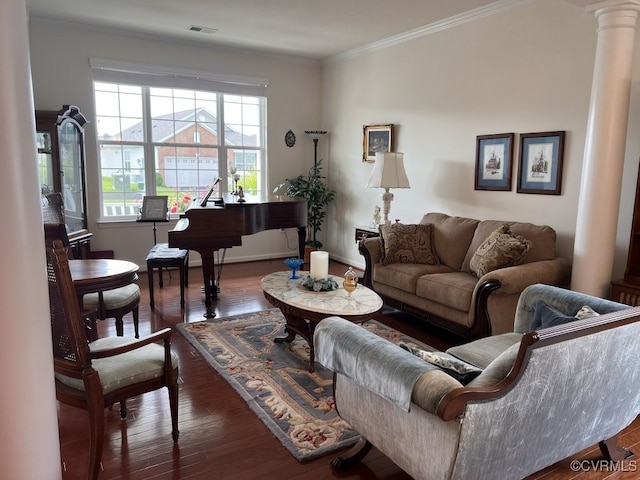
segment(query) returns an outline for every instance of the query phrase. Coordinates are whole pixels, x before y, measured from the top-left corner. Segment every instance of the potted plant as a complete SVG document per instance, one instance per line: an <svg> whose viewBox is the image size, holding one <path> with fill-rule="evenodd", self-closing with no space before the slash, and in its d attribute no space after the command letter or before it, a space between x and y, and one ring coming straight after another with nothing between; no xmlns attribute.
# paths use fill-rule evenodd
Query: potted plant
<svg viewBox="0 0 640 480"><path fill-rule="evenodd" d="M306 245L314 249L320 249L323 245L317 238L317 234L321 229L325 219L327 205L334 200L336 192L328 188L325 182L325 177L321 173L321 164L322 160L318 160L309 171L308 175L301 175L292 179L286 179L286 182L275 188L278 190L286 184L285 194L289 196L300 197L306 198L308 214L307 219L307 238Z"/></svg>

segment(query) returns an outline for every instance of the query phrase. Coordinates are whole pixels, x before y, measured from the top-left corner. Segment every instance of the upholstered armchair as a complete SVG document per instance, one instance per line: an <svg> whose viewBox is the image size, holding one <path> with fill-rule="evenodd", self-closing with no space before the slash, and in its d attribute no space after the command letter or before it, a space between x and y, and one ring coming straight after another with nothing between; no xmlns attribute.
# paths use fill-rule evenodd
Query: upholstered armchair
<svg viewBox="0 0 640 480"><path fill-rule="evenodd" d="M333 371L336 407L342 418L361 434L362 439L351 451L331 462L334 469L343 469L360 460L373 444L415 479L520 479L598 443L604 456L617 461L629 455L629 451L616 445L617 434L635 419L640 409L640 309L555 287L537 284L524 289L517 306L514 332L478 340L448 350L445 355L472 365L480 374L465 385L438 366L339 317L331 317L322 321L315 330L316 360ZM585 305L601 315L580 319L573 318ZM557 312L553 319L541 318L540 304ZM531 331L531 325L541 321L557 325Z"/></svg>

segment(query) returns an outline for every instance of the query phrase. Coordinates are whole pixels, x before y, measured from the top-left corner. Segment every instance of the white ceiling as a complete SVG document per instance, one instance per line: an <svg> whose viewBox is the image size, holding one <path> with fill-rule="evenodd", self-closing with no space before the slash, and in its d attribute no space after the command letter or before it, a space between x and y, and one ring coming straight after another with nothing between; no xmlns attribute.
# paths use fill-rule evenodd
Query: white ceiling
<svg viewBox="0 0 640 480"><path fill-rule="evenodd" d="M31 19L46 19L85 24L93 28L115 30L125 34L165 37L296 56L319 60L356 49L419 29L456 19L479 17L532 0L298 0L27 0ZM215 33L197 33L188 30L191 25L216 29ZM578 4L590 0L568 0Z"/></svg>

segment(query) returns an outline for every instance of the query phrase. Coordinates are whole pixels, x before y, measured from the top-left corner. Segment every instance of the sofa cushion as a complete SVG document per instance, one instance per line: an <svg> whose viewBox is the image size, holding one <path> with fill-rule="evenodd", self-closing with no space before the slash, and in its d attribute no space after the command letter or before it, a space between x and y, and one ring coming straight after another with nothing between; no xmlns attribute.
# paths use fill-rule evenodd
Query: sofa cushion
<svg viewBox="0 0 640 480"><path fill-rule="evenodd" d="M480 368L485 369L490 364L499 356L513 345L519 344L524 334L513 332L486 337L461 345L452 347L446 350L446 352L464 361Z"/></svg>
<svg viewBox="0 0 640 480"><path fill-rule="evenodd" d="M434 351L429 351L408 345L400 341L399 346L429 363L438 367L464 385L480 374L482 369L460 360L457 358L444 352Z"/></svg>
<svg viewBox="0 0 640 480"><path fill-rule="evenodd" d="M424 215L420 222L422 224L429 223L433 224L433 236L436 255L437 255L440 262L456 270L460 270L470 243L477 225L479 221L474 219L461 217L454 217L441 213L429 213Z"/></svg>
<svg viewBox="0 0 640 480"><path fill-rule="evenodd" d="M373 280L374 284L379 283L385 284L412 294L416 294L417 283L420 278L425 275L431 275L436 273L453 272L453 269L445 265L405 264L397 263L384 266L379 263L373 266Z"/></svg>
<svg viewBox="0 0 640 480"><path fill-rule="evenodd" d="M497 269L522 264L531 246L531 242L523 237L514 235L511 233L508 226L503 225L490 234L488 238L480 245L470 261L470 270L479 278L492 271Z"/></svg>
<svg viewBox="0 0 640 480"><path fill-rule="evenodd" d="M393 263L426 264L439 264L438 258L433 248L433 229L431 224L407 224L396 223L387 225L380 225L379 229L380 233L380 237L383 245L383 256L380 261L384 266Z"/></svg>
<svg viewBox="0 0 640 480"><path fill-rule="evenodd" d="M473 388L482 388L496 385L506 378L514 366L520 346L520 344L516 343L507 349L492 361L480 374L467 384L468 387Z"/></svg>
<svg viewBox="0 0 640 480"><path fill-rule="evenodd" d="M464 271L470 271L470 261L478 248L487 238L496 229L502 225L508 226L513 235L519 235L531 242L531 247L523 263L527 263L545 260L551 260L556 258L556 233L554 229L545 225L536 225L529 223L492 220L484 220L479 222L475 231L467 252L461 269Z"/></svg>
<svg viewBox="0 0 640 480"><path fill-rule="evenodd" d="M415 292L417 296L428 299L432 301L463 312L469 311L474 290L477 284L477 278L470 273L462 272L448 272L446 273L437 273L421 276L417 281Z"/></svg>
<svg viewBox="0 0 640 480"><path fill-rule="evenodd" d="M554 229L549 226L543 225L536 225L529 223L516 222L508 225L513 235L521 236L531 241L531 247L523 263L528 263L546 260L553 260L556 256L556 233Z"/></svg>

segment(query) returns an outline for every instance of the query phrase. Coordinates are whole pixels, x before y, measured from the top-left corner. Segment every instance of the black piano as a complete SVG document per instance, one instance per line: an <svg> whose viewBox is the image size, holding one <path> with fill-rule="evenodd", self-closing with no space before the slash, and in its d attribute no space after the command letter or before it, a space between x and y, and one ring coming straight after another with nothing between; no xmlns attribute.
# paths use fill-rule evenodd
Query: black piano
<svg viewBox="0 0 640 480"><path fill-rule="evenodd" d="M259 197L247 195L241 201L237 195L225 194L222 199L209 199L203 207L197 202L187 210L177 223L174 229L168 232L168 242L170 247L199 251L202 258L206 311L205 316L209 318L215 316L211 309L212 299L217 298L218 289L214 275L214 251L242 245L242 236L249 235L266 230L289 228L298 228L299 256L303 258L306 235L307 211L307 203L304 198L280 196L271 196Z"/></svg>

